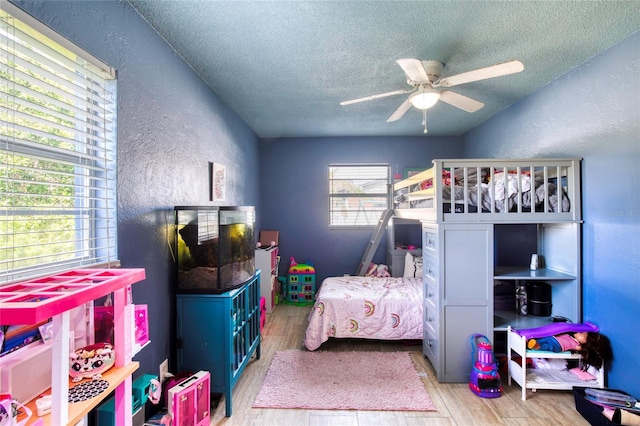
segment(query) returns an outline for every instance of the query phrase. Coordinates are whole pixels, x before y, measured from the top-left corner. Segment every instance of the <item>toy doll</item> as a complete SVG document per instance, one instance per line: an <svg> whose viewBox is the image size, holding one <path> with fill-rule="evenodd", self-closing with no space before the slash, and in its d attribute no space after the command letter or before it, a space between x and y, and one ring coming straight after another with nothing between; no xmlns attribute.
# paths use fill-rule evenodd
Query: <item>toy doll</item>
<svg viewBox="0 0 640 426"><path fill-rule="evenodd" d="M593 366L599 369L603 364L609 361L613 358L609 339L605 336L597 332L586 331L582 332L573 332L557 334L552 336L534 338L528 339L527 346L529 349L556 352L571 351L579 353L582 357L583 363L582 370L586 370L589 366Z"/></svg>
<svg viewBox="0 0 640 426"><path fill-rule="evenodd" d="M640 414L633 412L628 411L624 409L618 408L603 408L602 414L608 419L615 424L626 425L633 426L640 425Z"/></svg>

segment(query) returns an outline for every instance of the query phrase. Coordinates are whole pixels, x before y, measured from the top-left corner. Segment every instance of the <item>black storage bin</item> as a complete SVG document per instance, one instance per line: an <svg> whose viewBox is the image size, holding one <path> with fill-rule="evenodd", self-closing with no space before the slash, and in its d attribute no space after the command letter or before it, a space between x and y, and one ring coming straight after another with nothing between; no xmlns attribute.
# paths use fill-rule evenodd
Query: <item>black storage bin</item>
<svg viewBox="0 0 640 426"><path fill-rule="evenodd" d="M552 304L551 295L551 287L548 283L542 282L529 282L527 285L527 294L528 314L536 316L550 316Z"/></svg>
<svg viewBox="0 0 640 426"><path fill-rule="evenodd" d="M576 409L590 424L592 426L616 426L617 424L606 418L602 413L602 407L589 401L585 397L585 388L581 387L573 387L573 393L575 401ZM619 392L623 394L628 395L626 392L613 389L604 389L612 391Z"/></svg>
<svg viewBox="0 0 640 426"><path fill-rule="evenodd" d="M516 312L516 303L515 286L514 282L504 281L499 281L494 287L494 310L498 310Z"/></svg>

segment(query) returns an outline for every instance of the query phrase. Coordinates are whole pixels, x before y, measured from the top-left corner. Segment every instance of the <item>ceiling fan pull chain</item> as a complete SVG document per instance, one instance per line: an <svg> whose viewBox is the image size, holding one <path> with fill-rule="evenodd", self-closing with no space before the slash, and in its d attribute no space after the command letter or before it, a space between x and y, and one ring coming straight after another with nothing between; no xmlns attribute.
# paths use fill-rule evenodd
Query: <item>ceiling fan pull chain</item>
<svg viewBox="0 0 640 426"><path fill-rule="evenodd" d="M424 129L423 133L426 134L427 132L427 110L423 110L423 121L422 123L424 127Z"/></svg>

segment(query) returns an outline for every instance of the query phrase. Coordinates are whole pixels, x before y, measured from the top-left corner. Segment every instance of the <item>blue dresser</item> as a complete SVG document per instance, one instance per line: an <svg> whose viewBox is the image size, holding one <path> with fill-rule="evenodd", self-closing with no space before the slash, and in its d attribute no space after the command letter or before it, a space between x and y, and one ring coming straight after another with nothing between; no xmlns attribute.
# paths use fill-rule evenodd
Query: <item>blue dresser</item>
<svg viewBox="0 0 640 426"><path fill-rule="evenodd" d="M220 294L177 294L177 363L178 371L209 371L211 375L211 393L224 393L226 406L226 417L232 416L232 390L247 364L255 352L256 358L260 359L260 311L259 307L260 293L259 276L261 271L256 271L255 275L242 287Z"/></svg>

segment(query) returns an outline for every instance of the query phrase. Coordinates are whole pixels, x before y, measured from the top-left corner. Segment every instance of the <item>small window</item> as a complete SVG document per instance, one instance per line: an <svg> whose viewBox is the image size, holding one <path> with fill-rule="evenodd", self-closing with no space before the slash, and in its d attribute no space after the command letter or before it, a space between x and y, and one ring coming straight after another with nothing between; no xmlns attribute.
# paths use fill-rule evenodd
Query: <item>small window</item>
<svg viewBox="0 0 640 426"><path fill-rule="evenodd" d="M343 165L329 165L329 227L371 227L376 226L383 212L389 208L389 200L388 187L390 183L390 167L385 164L347 164Z"/></svg>

